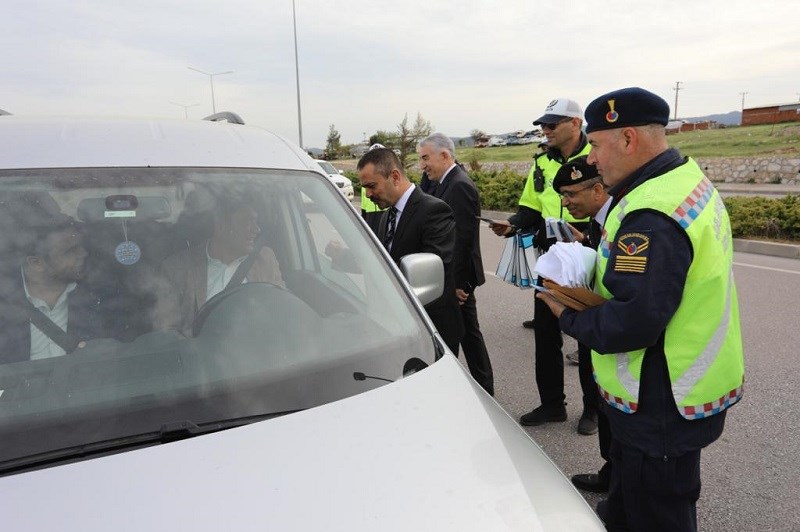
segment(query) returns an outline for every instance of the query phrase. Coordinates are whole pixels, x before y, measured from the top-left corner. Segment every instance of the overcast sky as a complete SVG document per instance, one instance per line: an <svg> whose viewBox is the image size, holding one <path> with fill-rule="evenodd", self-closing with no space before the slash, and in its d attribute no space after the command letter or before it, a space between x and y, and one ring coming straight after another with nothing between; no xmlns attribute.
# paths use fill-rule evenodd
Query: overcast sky
<svg viewBox="0 0 800 532"><path fill-rule="evenodd" d="M346 144L356 142L380 129L393 130L407 112L411 122L419 111L437 130L452 136L466 136L475 128L497 133L529 128L553 97L571 97L584 105L604 92L636 84L658 93L674 107L676 81L681 81L677 115L685 117L741 110L742 92L746 92L745 107L797 101L800 90L800 9L796 0L672 0L551 1L296 0L303 142L306 147L324 147L329 125L334 123ZM21 115L63 114L184 117L184 104L190 118L197 119L212 113L210 78L186 68L190 66L209 72L235 71L213 78L217 110L235 110L249 123L264 126L297 142L298 132L291 0L162 1L74 0L4 0L0 38L0 108Z"/></svg>

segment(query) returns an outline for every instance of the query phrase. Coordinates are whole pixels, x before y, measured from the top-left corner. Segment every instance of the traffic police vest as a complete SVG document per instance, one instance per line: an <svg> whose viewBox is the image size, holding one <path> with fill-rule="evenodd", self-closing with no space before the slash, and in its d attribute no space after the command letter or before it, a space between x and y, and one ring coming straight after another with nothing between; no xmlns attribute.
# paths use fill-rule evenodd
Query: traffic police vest
<svg viewBox="0 0 800 532"><path fill-rule="evenodd" d="M375 212L379 212L383 210L375 203L367 197L365 188L361 186L361 209L366 213Z"/></svg>
<svg viewBox="0 0 800 532"><path fill-rule="evenodd" d="M518 204L540 212L543 217L562 218L568 222L586 222L590 218L575 219L567 211L562 209L561 198L552 186L556 174L562 165L559 161L552 159L545 153L536 157L527 179ZM543 189L538 193L534 184L538 166L543 176ZM581 156L587 155L592 147L587 143L578 153L570 157L568 161Z"/></svg>
<svg viewBox="0 0 800 532"><path fill-rule="evenodd" d="M694 252L693 259L688 271L680 306L665 328L664 351L674 399L681 415L688 420L703 418L719 413L740 400L743 388L744 364L737 294L732 271L733 248L729 218L719 193L693 160L689 159L685 164L661 176L649 180L629 192L609 213L605 223L596 265L596 290L607 299L614 297L603 283L612 244L618 247L613 270L627 272L645 272L647 258L644 252L649 244L649 235L632 232L616 237L622 220L636 210L644 209L660 211L675 220L690 239ZM645 348L632 352L602 355L593 351L592 360L595 377L602 395L609 405L625 413L634 413L638 407L641 371Z"/></svg>

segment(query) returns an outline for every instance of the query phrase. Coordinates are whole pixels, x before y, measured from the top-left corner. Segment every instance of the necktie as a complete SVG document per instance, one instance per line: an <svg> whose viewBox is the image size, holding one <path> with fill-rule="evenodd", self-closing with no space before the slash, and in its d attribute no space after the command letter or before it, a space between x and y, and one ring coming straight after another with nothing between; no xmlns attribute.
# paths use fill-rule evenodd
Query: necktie
<svg viewBox="0 0 800 532"><path fill-rule="evenodd" d="M384 240L384 244L387 250L390 250L395 231L397 210L393 205L388 212L388 218L387 229L386 234Z"/></svg>

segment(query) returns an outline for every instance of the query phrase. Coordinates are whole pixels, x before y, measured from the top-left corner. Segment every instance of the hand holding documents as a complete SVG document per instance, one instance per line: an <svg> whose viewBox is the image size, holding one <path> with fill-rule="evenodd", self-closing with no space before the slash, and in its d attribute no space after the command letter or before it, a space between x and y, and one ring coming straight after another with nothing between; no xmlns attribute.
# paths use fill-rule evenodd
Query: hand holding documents
<svg viewBox="0 0 800 532"><path fill-rule="evenodd" d="M593 292L590 288L594 275L594 269L597 252L576 242L567 243L563 242L556 242L547 252L540 256L536 264L534 273L545 278L544 285L553 296L566 306L575 310L583 310L589 307L598 305L606 301L601 296Z"/></svg>
<svg viewBox="0 0 800 532"><path fill-rule="evenodd" d="M545 225L547 238L555 238L559 242L574 242L576 239L572 232L568 223L564 220L551 217L547 217L545 220Z"/></svg>

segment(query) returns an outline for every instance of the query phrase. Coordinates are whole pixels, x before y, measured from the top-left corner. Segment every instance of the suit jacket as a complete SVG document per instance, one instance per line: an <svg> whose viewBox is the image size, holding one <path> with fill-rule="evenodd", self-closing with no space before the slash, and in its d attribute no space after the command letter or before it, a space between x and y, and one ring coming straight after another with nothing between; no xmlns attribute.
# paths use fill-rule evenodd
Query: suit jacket
<svg viewBox="0 0 800 532"><path fill-rule="evenodd" d="M201 241L168 257L161 266L162 273L168 280L172 289L163 294L157 304L156 315L156 328L163 330L178 330L186 336L191 336L192 326L196 313L207 300L208 259L206 249L206 241ZM267 282L285 287L282 279L278 262L272 249L264 246L246 274L247 282Z"/></svg>
<svg viewBox="0 0 800 532"><path fill-rule="evenodd" d="M408 254L424 252L434 253L442 259L444 265L445 279L444 291L441 297L424 307L445 341L452 348L452 342L455 341L456 349L464 330L459 306L455 294L455 283L453 273L453 263L455 240L455 223L452 210L445 202L424 193L416 186L410 196L395 229L390 254L394 261L399 264L401 258ZM378 238L384 243L388 221L388 210L383 213L378 230Z"/></svg>
<svg viewBox="0 0 800 532"><path fill-rule="evenodd" d="M20 273L16 279L9 279L6 288L0 297L0 364L29 360L31 346L30 323L25 310L26 300ZM104 319L109 313L103 311L102 304L105 299L92 293L80 283L77 288L69 294L67 299L68 311L67 331L81 340L116 336L113 332L104 330Z"/></svg>
<svg viewBox="0 0 800 532"><path fill-rule="evenodd" d="M485 283L485 279L480 248L479 233L479 221L477 217L481 215L480 197L477 188L466 172L457 164L432 191L432 195L445 201L451 208L455 216L456 238L454 249L453 267L456 287L470 292L476 287Z"/></svg>

